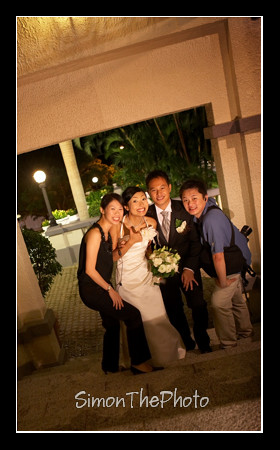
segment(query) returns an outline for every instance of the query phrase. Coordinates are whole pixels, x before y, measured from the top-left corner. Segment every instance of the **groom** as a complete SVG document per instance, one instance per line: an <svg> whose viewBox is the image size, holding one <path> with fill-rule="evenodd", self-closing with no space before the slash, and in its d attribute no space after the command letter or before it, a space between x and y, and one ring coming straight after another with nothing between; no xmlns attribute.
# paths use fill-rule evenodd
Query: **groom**
<svg viewBox="0 0 280 450"><path fill-rule="evenodd" d="M171 185L168 176L164 171L156 170L148 174L146 179L146 183L150 196L154 203L149 208L147 215L154 218L158 222L159 242L160 246L168 246L168 248L176 249L181 257L179 268L179 272L172 277L166 279L164 284L160 285L161 290L167 314L171 323L179 331L187 350L191 350L195 348L195 341L191 338L190 329L183 308L183 303L180 287L183 291L187 300L187 304L192 310L192 314L194 325L193 329L196 342L199 348L202 353L211 352L210 339L207 333L208 321L208 316L207 305L203 297L203 293L202 282L199 267L199 255L201 250L201 246L198 234L193 224L193 218L188 214L180 201L170 199ZM184 225L184 221L187 227L183 231Z"/></svg>

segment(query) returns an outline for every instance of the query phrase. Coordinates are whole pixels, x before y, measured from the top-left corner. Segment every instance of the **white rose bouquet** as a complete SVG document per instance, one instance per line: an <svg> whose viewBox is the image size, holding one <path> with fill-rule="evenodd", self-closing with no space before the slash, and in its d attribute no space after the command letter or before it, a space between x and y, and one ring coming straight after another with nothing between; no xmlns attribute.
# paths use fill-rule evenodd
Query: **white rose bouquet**
<svg viewBox="0 0 280 450"><path fill-rule="evenodd" d="M154 284L159 284L161 278L167 278L173 276L178 270L179 261L181 257L176 250L169 249L165 246L159 249L155 249L149 257L150 264L151 268L151 272L153 273L154 277Z"/></svg>

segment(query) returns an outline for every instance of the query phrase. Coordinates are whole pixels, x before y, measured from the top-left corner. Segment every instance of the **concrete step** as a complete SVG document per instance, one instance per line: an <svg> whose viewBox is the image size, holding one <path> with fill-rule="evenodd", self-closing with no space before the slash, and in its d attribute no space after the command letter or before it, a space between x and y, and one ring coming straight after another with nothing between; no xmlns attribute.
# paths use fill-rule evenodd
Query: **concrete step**
<svg viewBox="0 0 280 450"><path fill-rule="evenodd" d="M157 431L261 431L261 324L254 324L254 337L238 341L237 347L225 350L220 350L214 328L209 330L213 352L201 355L198 350L188 352L185 359L174 363L164 370L142 375L133 376L129 369L113 374L104 375L100 367L101 354L97 353L79 358L71 358L62 366L39 370L19 381L18 386L18 431L108 431L140 431L144 432Z"/></svg>

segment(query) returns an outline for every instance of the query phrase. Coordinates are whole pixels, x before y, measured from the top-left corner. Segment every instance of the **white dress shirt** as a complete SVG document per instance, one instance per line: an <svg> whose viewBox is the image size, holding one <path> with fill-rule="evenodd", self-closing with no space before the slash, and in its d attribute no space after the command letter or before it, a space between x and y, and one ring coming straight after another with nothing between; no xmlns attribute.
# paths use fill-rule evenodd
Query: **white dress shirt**
<svg viewBox="0 0 280 450"><path fill-rule="evenodd" d="M169 203L167 206L164 210L160 208L156 205L155 206L158 219L160 226L162 226L163 216L161 213L163 211L165 211L169 213L169 218L168 216L170 223L171 221L171 215L172 211L171 204L171 199ZM193 272L194 274L194 271L192 269L185 267L184 266L183 270L189 270Z"/></svg>

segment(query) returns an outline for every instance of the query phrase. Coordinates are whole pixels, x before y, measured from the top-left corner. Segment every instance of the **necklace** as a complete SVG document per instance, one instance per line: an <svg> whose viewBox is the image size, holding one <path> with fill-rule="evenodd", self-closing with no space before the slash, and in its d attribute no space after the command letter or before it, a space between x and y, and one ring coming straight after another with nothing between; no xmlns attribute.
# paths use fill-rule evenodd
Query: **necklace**
<svg viewBox="0 0 280 450"><path fill-rule="evenodd" d="M144 220L144 219L142 216L140 221L137 225L133 225L128 216L127 214L126 218L127 217L129 223L132 227L136 228L142 224Z"/></svg>

